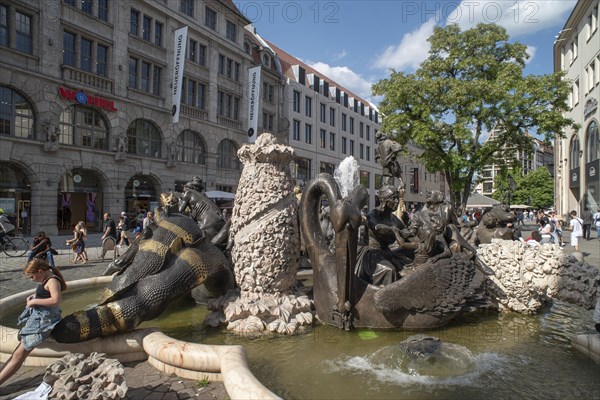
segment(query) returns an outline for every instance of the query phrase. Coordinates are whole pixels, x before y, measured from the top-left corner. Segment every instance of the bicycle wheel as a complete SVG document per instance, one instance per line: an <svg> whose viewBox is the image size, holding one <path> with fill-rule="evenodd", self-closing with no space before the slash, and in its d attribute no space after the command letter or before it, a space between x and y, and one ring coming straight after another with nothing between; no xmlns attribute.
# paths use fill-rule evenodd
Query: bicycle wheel
<svg viewBox="0 0 600 400"><path fill-rule="evenodd" d="M21 238L6 238L6 242L4 246L4 253L11 257L18 257L24 255L27 251L29 247L28 242Z"/></svg>

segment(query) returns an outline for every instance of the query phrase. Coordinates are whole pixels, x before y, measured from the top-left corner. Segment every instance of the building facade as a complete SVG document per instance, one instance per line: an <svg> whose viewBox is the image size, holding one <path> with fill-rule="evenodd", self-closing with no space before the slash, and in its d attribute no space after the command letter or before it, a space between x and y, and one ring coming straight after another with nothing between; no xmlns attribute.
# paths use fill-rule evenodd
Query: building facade
<svg viewBox="0 0 600 400"><path fill-rule="evenodd" d="M323 172L332 174L341 161L352 155L358 163L360 183L370 192L369 208L375 207L377 190L382 186L382 168L374 156L377 145L376 133L381 129L381 115L376 107L272 43L266 42L277 56L286 79L283 116L289 123L289 143L294 149L295 158L292 164L292 176L300 187ZM405 201L408 208L412 206L419 207L424 203L427 191L444 189L444 184L440 174L430 174L415 158L423 151L414 146L409 146L408 151L414 157L401 157L402 178L406 188Z"/></svg>
<svg viewBox="0 0 600 400"><path fill-rule="evenodd" d="M555 205L561 213L568 213L571 209L580 213L585 206L594 211L600 207L600 143L598 125L600 121L600 110L597 105L600 95L600 38L598 14L599 0L578 0L563 29L559 32L554 45L554 71L565 71L566 78L572 86L569 102L570 109L564 116L571 118L580 125L580 129L576 130L569 129L564 132L564 137L555 137L555 162L556 170L555 193Z"/></svg>
<svg viewBox="0 0 600 400"><path fill-rule="evenodd" d="M237 155L238 148L247 141L246 112L247 69L257 64L252 49L247 49L248 35L244 27L250 23L230 0L180 1L105 0L89 1L70 0L42 2L32 0L12 1L0 0L0 153L0 205L24 233L43 230L50 234L70 230L77 221L86 221L90 230L100 230L102 212L110 212L115 216L124 209L131 215L156 205L161 192L180 189L192 176L200 176L207 190L235 191L241 170ZM172 117L172 83L175 30L188 25L179 122L174 124ZM282 91L280 72L273 68L263 68L263 80L273 87L273 95L264 106L278 123Z"/></svg>

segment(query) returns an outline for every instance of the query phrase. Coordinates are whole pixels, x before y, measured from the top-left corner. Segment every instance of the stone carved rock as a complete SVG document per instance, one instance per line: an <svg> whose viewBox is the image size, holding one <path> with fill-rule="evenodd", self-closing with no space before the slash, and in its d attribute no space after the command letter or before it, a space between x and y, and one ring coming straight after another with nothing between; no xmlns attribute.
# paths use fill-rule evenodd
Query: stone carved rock
<svg viewBox="0 0 600 400"><path fill-rule="evenodd" d="M216 308L223 306L224 319L228 322L228 329L240 332L260 332L264 330L292 333L300 326L312 324L311 301L304 295L296 295L293 289L299 265L300 241L297 204L288 167L293 155L292 148L278 143L270 133L263 133L254 144L244 145L237 153L244 166L240 179L231 221L230 238L233 242L231 254L236 282L239 289L212 306Z"/></svg>
<svg viewBox="0 0 600 400"><path fill-rule="evenodd" d="M498 303L501 311L513 311L528 314L536 313L543 304L550 302L554 297L588 308L593 308L597 297L600 293L600 271L595 267L585 263L579 262L572 256L565 255L559 246L552 244L547 244L535 247L519 241L512 241L492 239L492 244L481 244L477 251L484 263L495 272L494 276L489 277L493 283L492 288L493 296Z"/></svg>
<svg viewBox="0 0 600 400"><path fill-rule="evenodd" d="M87 357L83 354L69 354L47 367L43 380L53 387L50 398L55 399L81 399L96 400L121 399L125 398L128 388L124 378L124 368L118 360L107 358L105 354L93 352Z"/></svg>

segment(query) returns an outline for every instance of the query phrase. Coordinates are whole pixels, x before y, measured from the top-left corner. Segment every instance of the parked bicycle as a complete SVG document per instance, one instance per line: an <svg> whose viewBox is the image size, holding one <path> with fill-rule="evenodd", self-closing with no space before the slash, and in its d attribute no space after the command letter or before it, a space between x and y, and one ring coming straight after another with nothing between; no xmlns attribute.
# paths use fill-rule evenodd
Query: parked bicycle
<svg viewBox="0 0 600 400"><path fill-rule="evenodd" d="M29 243L22 238L18 237L14 237L4 236L3 239L4 243L0 243L0 248L7 256L12 257L18 257L24 255L28 251L29 247Z"/></svg>

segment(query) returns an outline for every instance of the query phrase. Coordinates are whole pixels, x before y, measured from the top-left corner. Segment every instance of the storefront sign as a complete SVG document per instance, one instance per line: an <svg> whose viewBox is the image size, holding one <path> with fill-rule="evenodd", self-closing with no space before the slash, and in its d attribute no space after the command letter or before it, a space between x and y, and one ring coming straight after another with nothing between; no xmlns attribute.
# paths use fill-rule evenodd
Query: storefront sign
<svg viewBox="0 0 600 400"><path fill-rule="evenodd" d="M84 105L88 105L93 107L102 109L113 112L117 110L113 100L109 100L101 97L89 95L84 92L80 90L78 91L62 87L59 87L59 92L62 99L67 100L78 103Z"/></svg>
<svg viewBox="0 0 600 400"><path fill-rule="evenodd" d="M248 110L248 133L249 143L254 143L257 137L259 106L260 88L261 70L261 66L260 66L249 69L249 83Z"/></svg>
<svg viewBox="0 0 600 400"><path fill-rule="evenodd" d="M599 161L598 159L586 164L586 175L588 182L593 178L597 180L598 180L598 176L600 164L600 159Z"/></svg>
<svg viewBox="0 0 600 400"><path fill-rule="evenodd" d="M176 30L175 33L173 69L172 90L172 120L173 124L178 123L179 119L180 111L181 94L183 90L182 85L183 76L184 72L188 27L185 26Z"/></svg>

